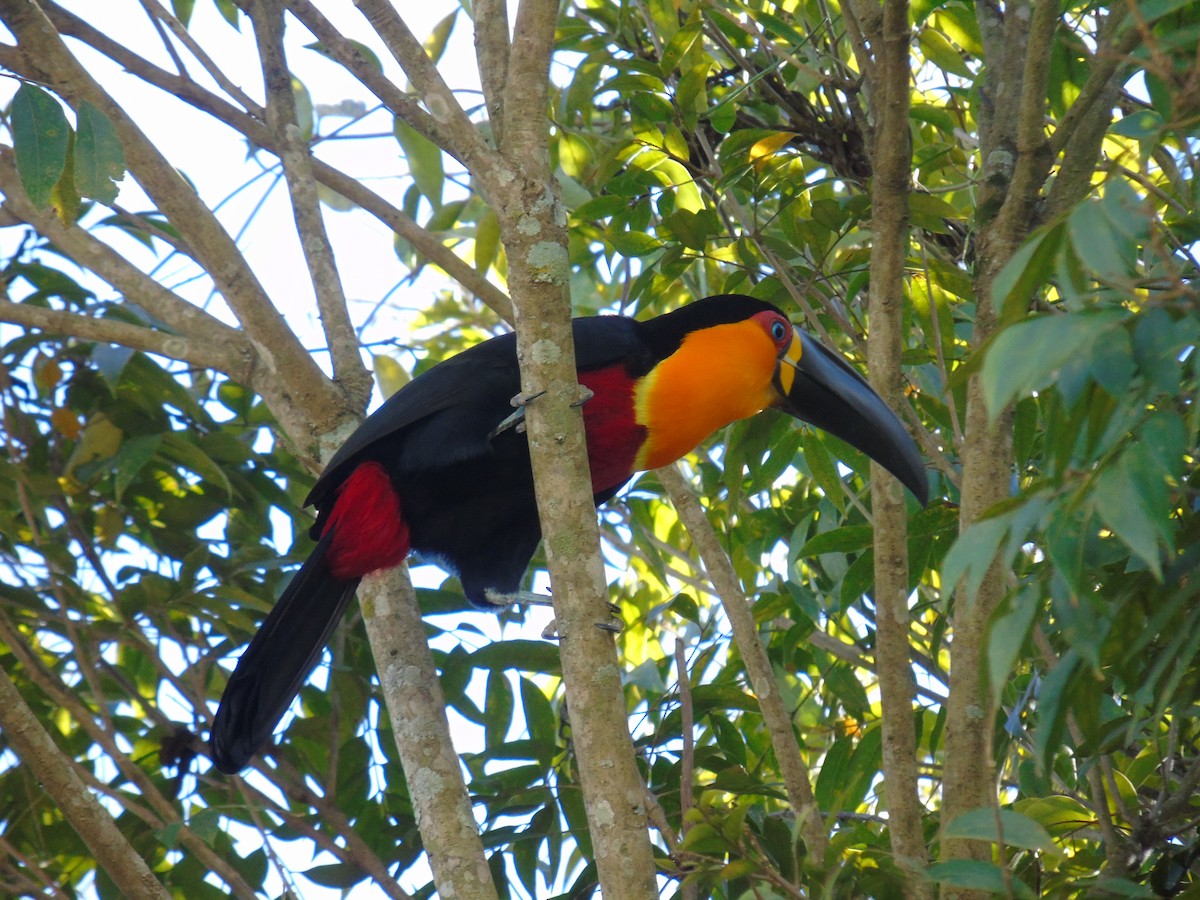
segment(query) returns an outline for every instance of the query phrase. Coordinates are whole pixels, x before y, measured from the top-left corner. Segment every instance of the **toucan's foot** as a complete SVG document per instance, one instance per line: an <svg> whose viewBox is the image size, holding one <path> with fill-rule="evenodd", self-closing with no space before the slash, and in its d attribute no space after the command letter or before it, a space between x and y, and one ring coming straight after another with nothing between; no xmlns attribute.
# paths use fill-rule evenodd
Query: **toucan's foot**
<svg viewBox="0 0 1200 900"><path fill-rule="evenodd" d="M515 605L534 606L552 606L552 597L528 591L516 591L509 593L499 592L488 588L483 594L488 603L498 607L506 607Z"/></svg>
<svg viewBox="0 0 1200 900"><path fill-rule="evenodd" d="M558 632L556 619L552 618L542 631L541 636L543 640L552 640L557 641L561 637Z"/></svg>
<svg viewBox="0 0 1200 900"><path fill-rule="evenodd" d="M510 403L513 407L521 409L548 392L544 389L535 393L529 395L525 395L520 393L511 398Z"/></svg>
<svg viewBox="0 0 1200 900"><path fill-rule="evenodd" d="M594 392L590 389L583 385L580 385L579 396L577 400L570 404L571 407L575 408L583 406L585 404L595 396Z"/></svg>

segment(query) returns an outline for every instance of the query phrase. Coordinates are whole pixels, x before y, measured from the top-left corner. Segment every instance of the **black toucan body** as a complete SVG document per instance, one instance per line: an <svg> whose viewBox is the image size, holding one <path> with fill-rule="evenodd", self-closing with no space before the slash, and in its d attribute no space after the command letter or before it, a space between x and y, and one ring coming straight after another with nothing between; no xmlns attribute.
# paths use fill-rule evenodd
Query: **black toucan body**
<svg viewBox="0 0 1200 900"><path fill-rule="evenodd" d="M541 538L527 440L511 401L521 392L514 334L483 342L428 370L395 394L362 423L333 458L305 501L319 510L311 534L317 544L244 653L227 685L212 730L211 744L216 767L229 774L241 770L271 734L315 664L363 575L400 563L413 550L459 575L467 599L476 607L493 609L511 602ZM579 380L593 394L582 406L596 504L609 500L635 472L665 465L687 454L718 428L773 406L839 437L884 465L925 504L928 486L920 454L898 419L848 363L790 324L777 307L743 295L724 295L700 300L645 322L618 316L575 319L573 330Z"/></svg>

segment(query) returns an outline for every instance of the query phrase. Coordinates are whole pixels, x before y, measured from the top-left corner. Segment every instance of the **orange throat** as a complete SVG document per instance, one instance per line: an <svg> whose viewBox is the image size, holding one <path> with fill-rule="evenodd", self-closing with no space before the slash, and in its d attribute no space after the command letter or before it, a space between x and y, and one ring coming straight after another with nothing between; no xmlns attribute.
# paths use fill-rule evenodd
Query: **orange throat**
<svg viewBox="0 0 1200 900"><path fill-rule="evenodd" d="M776 350L759 324L747 321L706 328L687 335L678 350L638 381L635 396L636 421L648 431L635 463L638 470L651 469L671 463L691 452L713 432L739 419L751 416L770 406L776 396L772 384L776 361Z"/></svg>

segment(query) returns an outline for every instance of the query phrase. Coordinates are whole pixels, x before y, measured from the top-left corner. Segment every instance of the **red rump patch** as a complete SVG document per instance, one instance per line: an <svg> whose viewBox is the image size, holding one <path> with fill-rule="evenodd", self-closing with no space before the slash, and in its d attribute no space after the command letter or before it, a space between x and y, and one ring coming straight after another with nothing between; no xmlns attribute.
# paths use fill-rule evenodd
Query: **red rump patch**
<svg viewBox="0 0 1200 900"><path fill-rule="evenodd" d="M383 465L377 462L367 462L358 466L338 489L333 509L330 513L323 534L335 529L328 556L332 573L337 578L358 578L374 571L398 565L407 555L410 548L410 530L402 518L400 500Z"/></svg>
<svg viewBox="0 0 1200 900"><path fill-rule="evenodd" d="M633 474L636 457L646 436L646 429L636 422L634 406L634 381L620 363L606 368L580 373L579 382L592 391L594 395L582 407L588 451L593 492L598 493L622 483Z"/></svg>

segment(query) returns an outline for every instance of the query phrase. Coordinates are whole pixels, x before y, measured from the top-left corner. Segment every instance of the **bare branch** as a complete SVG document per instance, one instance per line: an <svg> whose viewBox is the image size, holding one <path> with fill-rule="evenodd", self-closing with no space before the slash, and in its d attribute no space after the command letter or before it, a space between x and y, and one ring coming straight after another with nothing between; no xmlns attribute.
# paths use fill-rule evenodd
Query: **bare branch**
<svg viewBox="0 0 1200 900"><path fill-rule="evenodd" d="M469 797L449 730L445 700L415 594L406 569L402 566L366 577L359 589L361 607L387 708L394 725L392 730L420 827L423 842L441 895L486 900L497 896L472 812Z"/></svg>
<svg viewBox="0 0 1200 900"><path fill-rule="evenodd" d="M413 245L416 249L507 322L512 322L511 300L473 267L461 259L435 235L423 228L405 213L359 181L317 158L311 158L314 177L322 184L363 208ZM192 81L165 71L120 45L66 11L56 8L52 18L64 34L70 34L112 59L132 74L207 113L242 134L253 144L278 155L275 140L260 118L246 113ZM346 45L346 53L361 61L361 55L303 0L290 0L290 6L310 30L324 21L319 34L328 51L337 39ZM363 61L362 66L389 85L375 70ZM349 66L348 58L339 57L339 61ZM0 63L8 65L0 52Z"/></svg>
<svg viewBox="0 0 1200 900"><path fill-rule="evenodd" d="M452 156L459 158L456 149L450 145L449 136L440 122L421 108L417 96L405 93L371 62L366 59L356 46L337 30L329 20L308 0L286 0L286 6L320 41L324 51L344 67L378 98L384 107L438 145Z"/></svg>
<svg viewBox="0 0 1200 900"><path fill-rule="evenodd" d="M415 220L352 177L319 160L314 160L314 173L318 181L360 206L408 241L431 262L441 268L454 280L488 307L502 320L511 323L513 319L512 303L508 296L493 284L481 273L462 259L443 243L438 236L420 226Z"/></svg>
<svg viewBox="0 0 1200 900"><path fill-rule="evenodd" d="M237 342L241 346L204 341L147 328L112 319L101 319L22 303L0 300L0 320L56 334L69 335L87 341L116 344L223 372L243 384L248 383L252 365L252 357L244 341Z"/></svg>
<svg viewBox="0 0 1200 900"><path fill-rule="evenodd" d="M485 102L495 141L500 145L504 146L504 88L508 79L510 54L508 11L506 0L477 0L474 6L475 44L477 65L480 73Z"/></svg>
<svg viewBox="0 0 1200 900"><path fill-rule="evenodd" d="M484 141L454 96L420 43L388 0L355 0L355 4L408 76L438 127L436 143L461 161L478 177L485 177L481 171L490 161L495 162L495 153Z"/></svg>
<svg viewBox="0 0 1200 900"><path fill-rule="evenodd" d="M127 793L116 797L123 807L132 811L155 829L178 824L177 840L210 870L225 881L233 896L249 900L255 896L254 890L236 870L182 821L176 808L162 793L149 775L118 747L114 732L101 725L79 697L62 682L58 674L44 666L6 616L0 615L0 638L21 663L30 679L58 705L68 711L74 720L109 757L129 782L137 787L139 795L147 801L149 808L141 809L131 803ZM96 694L96 702L103 702L103 696ZM88 773L83 769L80 776L87 777ZM138 692L132 691L129 696L136 696ZM105 674L112 675L112 669ZM132 629L140 637L141 633Z"/></svg>
<svg viewBox="0 0 1200 900"><path fill-rule="evenodd" d="M547 121L550 59L553 50L558 11L557 0L522 0L518 8L502 105L504 142L500 145L503 153L510 161L537 156L537 160L529 160L540 169L548 167Z"/></svg>
<svg viewBox="0 0 1200 900"><path fill-rule="evenodd" d="M87 99L114 124L124 149L129 170L161 211L177 226L258 349L261 357L287 385L289 408L274 407L280 421L294 430L293 438L306 444L311 433L330 430L343 420L345 405L340 395L287 326L235 244L205 204L119 104L114 101L69 50L39 6L26 0L0 0L0 18L16 37L23 60L22 73L49 86L75 106Z"/></svg>
<svg viewBox="0 0 1200 900"><path fill-rule="evenodd" d="M720 597L762 714L781 771L788 800L796 814L801 832L811 857L818 860L823 859L828 848L828 836L814 796L808 769L772 667L761 640L750 604L730 561L691 486L676 465L659 468L656 473L696 546L706 571Z"/></svg>
<svg viewBox="0 0 1200 900"><path fill-rule="evenodd" d="M137 305L181 334L204 338L204 343L224 344L228 350L245 356L245 360L232 371L221 369L232 376L245 375L250 346L244 335L161 285L108 246L77 226L67 226L51 211L38 211L28 200L15 169L11 151L0 147L0 190L4 195L3 208L53 242L55 246L82 267L92 272L110 284L130 302Z"/></svg>
<svg viewBox="0 0 1200 900"><path fill-rule="evenodd" d="M352 407L365 409L372 390L372 379L363 362L323 217L314 179L311 153L297 123L295 100L283 45L284 17L282 4L273 0L258 0L253 5L253 18L267 97L267 126L273 135L289 191L294 218L316 298L322 326L331 357L334 378L347 394Z"/></svg>
<svg viewBox="0 0 1200 900"><path fill-rule="evenodd" d="M888 0L877 29L868 35L874 54L869 95L875 124L872 143L871 228L875 238L870 262L868 360L873 386L892 409L905 405L901 360L903 348L904 283L909 245L909 195L911 178L909 26L907 0ZM888 713L882 719L883 772L888 785L889 839L898 864L916 874L928 863L918 783L914 716L915 682L912 669L908 600L909 568L905 500L902 485L879 464L871 462L873 533L877 645L875 659L883 704ZM920 876L904 879L906 898L932 898L932 887Z"/></svg>

